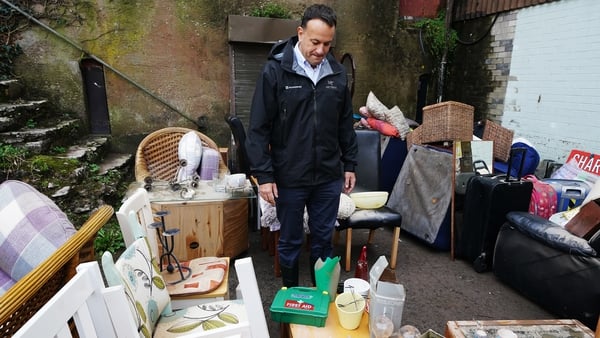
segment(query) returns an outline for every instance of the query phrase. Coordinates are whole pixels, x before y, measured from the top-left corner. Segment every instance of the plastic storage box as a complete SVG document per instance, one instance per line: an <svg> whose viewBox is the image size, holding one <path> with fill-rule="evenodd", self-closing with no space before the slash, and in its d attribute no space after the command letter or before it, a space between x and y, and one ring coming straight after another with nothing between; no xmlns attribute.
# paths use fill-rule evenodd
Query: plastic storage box
<svg viewBox="0 0 600 338"><path fill-rule="evenodd" d="M385 256L380 256L370 271L370 292L369 315L369 331L371 337L386 336L383 332L389 332L390 334L399 330L402 322L402 316L405 299L405 291L403 285L380 280L383 273L388 264Z"/></svg>
<svg viewBox="0 0 600 338"><path fill-rule="evenodd" d="M561 212L579 206L583 201L585 199L591 188L586 182L573 179L542 179L542 181L551 185L555 189L557 196L557 207L556 212Z"/></svg>
<svg viewBox="0 0 600 338"><path fill-rule="evenodd" d="M279 322L291 323L321 327L324 327L327 319L330 299L328 291L320 291L313 288L303 287L293 287L289 288L283 287L277 293L270 308L271 316L272 320Z"/></svg>

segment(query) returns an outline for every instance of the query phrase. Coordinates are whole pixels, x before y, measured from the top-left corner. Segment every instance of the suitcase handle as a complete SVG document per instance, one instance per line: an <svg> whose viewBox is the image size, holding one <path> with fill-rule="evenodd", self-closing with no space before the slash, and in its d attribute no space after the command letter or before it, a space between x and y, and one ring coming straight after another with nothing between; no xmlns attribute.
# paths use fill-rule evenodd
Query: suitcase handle
<svg viewBox="0 0 600 338"><path fill-rule="evenodd" d="M478 175L481 173L478 171L482 170L485 170L486 174L489 174L490 172L485 161L481 160L477 160L473 162L473 168L476 175Z"/></svg>
<svg viewBox="0 0 600 338"><path fill-rule="evenodd" d="M512 181L511 180L511 176L510 174L513 167L514 162L516 155L520 153L521 155L521 159L517 173L516 181L520 181L522 177L522 173L527 149L523 147L517 147L515 148L511 148L509 158L507 171L506 176L506 182Z"/></svg>

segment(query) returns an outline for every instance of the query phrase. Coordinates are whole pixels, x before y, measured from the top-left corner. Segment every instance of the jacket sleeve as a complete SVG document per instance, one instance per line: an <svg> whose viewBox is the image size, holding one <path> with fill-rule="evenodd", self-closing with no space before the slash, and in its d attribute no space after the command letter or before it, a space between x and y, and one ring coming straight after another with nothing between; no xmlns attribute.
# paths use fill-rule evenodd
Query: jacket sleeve
<svg viewBox="0 0 600 338"><path fill-rule="evenodd" d="M248 156L251 174L257 179L259 184L274 182L272 162L270 151L270 145L271 133L273 122L278 110L276 98L277 89L276 78L272 64L269 61L264 67L257 82L251 106L249 127L245 145Z"/></svg>
<svg viewBox="0 0 600 338"><path fill-rule="evenodd" d="M344 172L354 172L357 161L357 154L358 148L353 123L354 125L351 95L348 88L346 86L345 94L344 107L341 113L339 123L339 141L341 153L341 159L344 168Z"/></svg>

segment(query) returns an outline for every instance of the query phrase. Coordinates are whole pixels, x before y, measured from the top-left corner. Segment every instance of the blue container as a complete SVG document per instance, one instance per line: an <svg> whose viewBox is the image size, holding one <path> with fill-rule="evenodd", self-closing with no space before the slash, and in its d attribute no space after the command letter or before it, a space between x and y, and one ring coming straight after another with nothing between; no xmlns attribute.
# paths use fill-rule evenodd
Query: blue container
<svg viewBox="0 0 600 338"><path fill-rule="evenodd" d="M557 208L556 212L562 212L578 206L582 203L591 189L590 185L583 181L571 179L542 179L543 182L548 183L555 189L557 196Z"/></svg>

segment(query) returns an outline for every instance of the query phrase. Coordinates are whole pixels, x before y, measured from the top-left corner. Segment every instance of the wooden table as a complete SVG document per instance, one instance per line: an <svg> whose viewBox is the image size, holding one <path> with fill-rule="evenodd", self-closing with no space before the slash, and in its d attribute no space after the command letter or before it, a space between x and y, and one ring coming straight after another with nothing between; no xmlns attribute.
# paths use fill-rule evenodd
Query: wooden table
<svg viewBox="0 0 600 338"><path fill-rule="evenodd" d="M249 246L248 235L248 221L249 199L256 197L252 188L234 192L215 192L212 186L206 181L201 181L196 189L193 197L189 199L182 198L179 192L173 192L167 187L153 187L149 194L149 198L153 212L168 210L169 214L165 216L166 229L179 228L180 232L174 236L174 247L173 254L180 260L184 261L199 257L213 256L222 257L235 257L247 250Z"/></svg>
<svg viewBox="0 0 600 338"><path fill-rule="evenodd" d="M334 302L330 302L328 316L324 327L319 327L296 324L282 324L282 337L299 338L325 338L332 337L355 338L369 338L369 333L368 314L364 312L359 327L355 330L347 330L341 327L339 323L337 312Z"/></svg>
<svg viewBox="0 0 600 338"><path fill-rule="evenodd" d="M460 338L473 337L476 330L480 328L486 332L488 338L494 338L498 330L502 328L512 330L519 337L529 337L533 338L540 337L547 337L560 338L564 337L593 338L594 332L577 320L565 319L559 319L555 320L502 320L480 321L448 321L446 325L445 337L450 338Z"/></svg>

